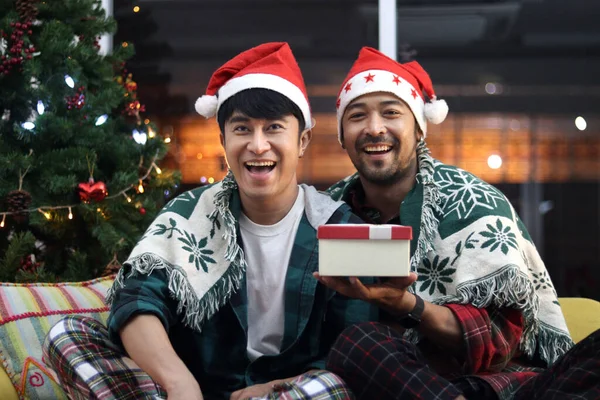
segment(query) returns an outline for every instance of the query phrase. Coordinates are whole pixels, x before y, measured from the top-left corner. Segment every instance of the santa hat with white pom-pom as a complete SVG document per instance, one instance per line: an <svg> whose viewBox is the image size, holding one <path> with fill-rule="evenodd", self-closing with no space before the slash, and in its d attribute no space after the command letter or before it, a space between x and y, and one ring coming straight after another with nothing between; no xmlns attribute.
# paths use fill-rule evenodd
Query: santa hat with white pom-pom
<svg viewBox="0 0 600 400"><path fill-rule="evenodd" d="M364 47L359 53L358 57L347 76L339 92L337 102L338 138L342 144L342 130L341 125L342 117L347 106L355 99L366 94L378 92L387 92L395 95L405 102L411 109L422 132L426 136L427 128L427 122L434 124L439 124L445 120L448 112L447 103L443 100L437 100L430 77L420 64L415 61L402 64L390 58L374 48Z"/></svg>
<svg viewBox="0 0 600 400"><path fill-rule="evenodd" d="M303 114L305 126L311 129L312 123L311 113L304 81L299 67L288 44L283 41L263 44L245 51L228 61L213 74L210 80L205 94L196 101L195 108L198 113L206 118L210 118L216 115L221 105L228 99L237 93L249 89L261 88L273 90L285 96L295 103Z"/></svg>

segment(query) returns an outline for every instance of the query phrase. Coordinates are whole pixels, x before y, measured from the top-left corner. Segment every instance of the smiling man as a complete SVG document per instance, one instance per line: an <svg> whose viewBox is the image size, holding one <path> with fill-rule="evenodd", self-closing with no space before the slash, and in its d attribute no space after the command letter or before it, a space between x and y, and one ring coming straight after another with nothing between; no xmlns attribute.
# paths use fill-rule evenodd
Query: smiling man
<svg viewBox="0 0 600 400"><path fill-rule="evenodd" d="M296 167L309 143L313 124L302 75L287 43L268 43L243 52L222 66L212 75L205 95L196 102L196 110L206 118L217 116L223 145L230 170L224 181L184 193L167 204L142 238L119 273L109 297L112 304L107 330L94 320L76 317L63 320L50 331L45 347L46 359L58 373L64 386L74 398L133 399L168 395L169 400L281 398L349 399L351 395L336 375L323 371L327 353L338 334L349 325L377 317L376 307L343 297L315 281L311 274L317 270L318 250L315 230L321 224L357 222L348 206L297 182Z"/></svg>
<svg viewBox="0 0 600 400"><path fill-rule="evenodd" d="M425 143L428 123L442 123L448 111L446 103L437 99L429 76L417 61L401 64L372 48L363 48L340 89L337 104L339 139L358 172L330 188L333 197L346 201L361 218L370 223L409 225L414 230L411 245L411 276L404 278L389 278L378 284L364 285L359 280L317 276L323 283L343 294L377 305L384 311L381 323L359 324L344 331L333 347L327 368L344 378L359 399L511 399L517 389L520 398L567 398L576 393L597 394L598 358L600 331L563 356L572 345L563 315L547 271L525 228L510 203L500 191L467 172L433 159ZM533 366L546 367L556 362L555 367L540 375Z"/></svg>

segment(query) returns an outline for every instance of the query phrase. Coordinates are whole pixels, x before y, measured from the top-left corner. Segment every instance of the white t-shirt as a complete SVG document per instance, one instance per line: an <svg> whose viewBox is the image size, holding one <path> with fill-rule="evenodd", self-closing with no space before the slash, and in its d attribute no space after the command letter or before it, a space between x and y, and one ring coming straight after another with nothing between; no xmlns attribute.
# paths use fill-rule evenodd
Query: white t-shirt
<svg viewBox="0 0 600 400"><path fill-rule="evenodd" d="M249 359L253 361L263 355L279 354L284 333L285 289L285 280L291 253L299 224L304 211L304 198L303 189L299 186L298 196L290 212L280 221L273 225L257 225L242 213L239 222L247 266L246 277L246 283L248 302L248 336L247 351Z"/></svg>

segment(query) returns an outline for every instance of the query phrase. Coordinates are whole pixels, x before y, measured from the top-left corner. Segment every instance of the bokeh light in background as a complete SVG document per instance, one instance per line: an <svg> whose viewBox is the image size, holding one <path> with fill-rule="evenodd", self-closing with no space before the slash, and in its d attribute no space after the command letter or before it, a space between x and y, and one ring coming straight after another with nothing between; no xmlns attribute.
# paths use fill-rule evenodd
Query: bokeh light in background
<svg viewBox="0 0 600 400"><path fill-rule="evenodd" d="M488 162L487 160L488 166L492 169L499 169L502 165L502 159L499 155L495 154L493 154L488 157Z"/></svg>
<svg viewBox="0 0 600 400"><path fill-rule="evenodd" d="M583 131L587 128L587 123L585 119L583 117L579 116L575 119L575 124L578 130Z"/></svg>

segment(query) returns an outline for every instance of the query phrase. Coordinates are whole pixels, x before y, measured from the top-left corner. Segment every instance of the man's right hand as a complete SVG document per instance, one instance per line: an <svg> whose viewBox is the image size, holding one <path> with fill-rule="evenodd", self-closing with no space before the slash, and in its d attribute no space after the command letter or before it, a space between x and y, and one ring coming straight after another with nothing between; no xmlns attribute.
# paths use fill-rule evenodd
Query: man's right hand
<svg viewBox="0 0 600 400"><path fill-rule="evenodd" d="M134 317L127 323L121 331L121 338L126 351L130 358L157 383L165 389L168 395L168 399L183 400L204 400L197 381L173 348L163 324L156 316L148 314L142 314Z"/></svg>

